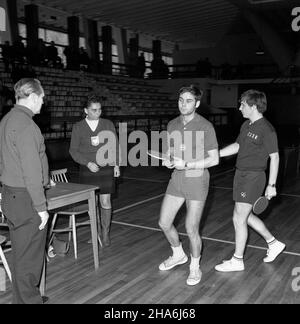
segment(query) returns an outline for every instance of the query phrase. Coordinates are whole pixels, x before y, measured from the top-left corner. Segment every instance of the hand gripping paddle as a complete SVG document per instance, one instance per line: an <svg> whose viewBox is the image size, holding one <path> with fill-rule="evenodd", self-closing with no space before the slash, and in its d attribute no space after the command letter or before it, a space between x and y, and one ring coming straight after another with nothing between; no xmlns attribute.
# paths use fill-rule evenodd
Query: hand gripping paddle
<svg viewBox="0 0 300 324"><path fill-rule="evenodd" d="M258 215L262 213L268 207L269 203L269 201L266 196L260 196L255 202L252 209L255 214Z"/></svg>

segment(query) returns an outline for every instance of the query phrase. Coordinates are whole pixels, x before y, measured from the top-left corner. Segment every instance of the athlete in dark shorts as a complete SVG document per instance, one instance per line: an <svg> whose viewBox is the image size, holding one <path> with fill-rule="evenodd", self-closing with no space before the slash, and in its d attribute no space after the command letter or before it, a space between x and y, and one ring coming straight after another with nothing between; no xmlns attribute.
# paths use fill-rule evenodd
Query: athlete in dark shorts
<svg viewBox="0 0 300 324"><path fill-rule="evenodd" d="M233 199L235 203L233 219L235 230L236 246L234 255L231 259L220 264L215 267L216 270L221 272L244 271L244 265L243 258L248 236L248 225L261 235L266 241L269 247L267 255L263 261L267 263L273 262L276 258L284 249L285 245L274 238L265 225L259 218L252 213L252 208L254 203L263 193L269 199L276 197L276 184L279 162L278 146L276 133L273 127L263 116L267 108L267 101L264 93L254 90L249 90L242 94L240 109L244 118L248 119L242 126L236 142L220 150L220 158L238 153L233 188ZM270 157L270 167L268 184L266 188L266 176L265 171Z"/></svg>
<svg viewBox="0 0 300 324"><path fill-rule="evenodd" d="M86 114L86 118L73 125L70 147L70 154L76 163L80 164L79 176L79 180L81 183L92 184L100 187L100 210L101 218L102 238L104 246L110 246L110 228L112 211L111 202L111 195L115 190L115 184L114 177L120 177L120 170L116 160L113 167L110 163L110 165L106 165L100 161L97 161L97 152L104 143L101 143L99 136L100 136L101 132L110 132L115 137L117 143L117 137L115 128L112 122L107 119L100 118L102 112L101 108L100 97L91 94L87 101L86 107L84 110Z"/></svg>
<svg viewBox="0 0 300 324"><path fill-rule="evenodd" d="M165 161L164 165L171 169L175 168L170 181L162 204L160 216L159 224L171 246L174 254L159 265L159 269L163 271L171 269L176 266L187 262L188 258L182 247L177 230L173 224L176 214L185 201L187 209L187 212L185 224L190 243L191 253L191 257L190 272L187 281L187 285L194 285L200 283L202 274L199 266L201 254L202 244L201 238L199 234L199 226L208 191L209 183L209 171L206 169L219 163L218 152L218 146L214 129L211 123L196 113L196 109L199 107L202 93L199 89L192 85L192 86L180 88L178 104L181 116L171 121L168 125L169 145L169 154L173 156L173 160ZM195 136L193 141L188 135ZM179 135L177 141L175 134ZM198 141L195 137L199 135Z"/></svg>

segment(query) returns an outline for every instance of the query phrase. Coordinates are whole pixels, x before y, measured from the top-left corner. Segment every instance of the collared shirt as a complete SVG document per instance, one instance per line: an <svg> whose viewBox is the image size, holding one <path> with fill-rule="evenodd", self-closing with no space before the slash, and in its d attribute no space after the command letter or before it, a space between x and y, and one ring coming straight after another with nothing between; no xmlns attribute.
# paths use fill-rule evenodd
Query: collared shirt
<svg viewBox="0 0 300 324"><path fill-rule="evenodd" d="M15 105L11 111L2 118L0 125L0 178L3 184L13 187L21 187L27 189L31 197L35 209L39 212L46 210L46 200L44 192L44 185L48 184L49 180L49 172L47 156L46 157L44 139L39 128L32 119L34 114L31 110L24 106L19 105Z"/></svg>
<svg viewBox="0 0 300 324"><path fill-rule="evenodd" d="M167 128L169 136L169 148L170 152L173 156L181 158L187 162L197 161L202 160L208 157L208 152L212 150L218 149L218 145L214 128L212 124L207 120L198 114L196 112L194 117L188 124L184 124L182 115L170 121ZM187 170L190 171L195 171L193 170Z"/></svg>
<svg viewBox="0 0 300 324"><path fill-rule="evenodd" d="M274 128L266 118L262 118L252 123L249 120L245 121L241 128L240 133L236 141L240 145L239 150L237 158L236 166L239 170L246 171L263 171L267 168L267 164L270 154L278 152L278 147L277 136Z"/></svg>

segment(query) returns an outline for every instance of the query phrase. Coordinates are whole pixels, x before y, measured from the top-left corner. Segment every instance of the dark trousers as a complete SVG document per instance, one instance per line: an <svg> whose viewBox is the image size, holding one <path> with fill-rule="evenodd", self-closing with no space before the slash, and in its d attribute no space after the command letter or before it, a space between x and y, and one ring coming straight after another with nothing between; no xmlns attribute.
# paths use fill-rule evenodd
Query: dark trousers
<svg viewBox="0 0 300 324"><path fill-rule="evenodd" d="M45 255L45 250L47 227L40 232L39 227L41 220L37 212L33 207L31 198L28 192L25 188L19 188L9 187L4 185L2 195L2 208L8 222L12 247L12 257L11 264L13 295L13 304L42 304L42 298L40 294L39 287Z"/></svg>

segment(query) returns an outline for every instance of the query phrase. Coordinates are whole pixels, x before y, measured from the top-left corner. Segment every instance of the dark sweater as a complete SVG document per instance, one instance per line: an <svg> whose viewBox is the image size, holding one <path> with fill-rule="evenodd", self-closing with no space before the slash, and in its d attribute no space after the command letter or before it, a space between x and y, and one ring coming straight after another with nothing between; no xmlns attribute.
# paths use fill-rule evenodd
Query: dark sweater
<svg viewBox="0 0 300 324"><path fill-rule="evenodd" d="M107 143L101 143L97 146L93 146L91 142L91 137L96 137L100 132L107 131L111 131L116 137L116 145L117 143L116 152L116 156L118 160L118 142L116 132L114 125L111 121L106 119L100 118L98 125L95 131L92 131L85 119L78 122L73 126L70 147L70 154L76 163L87 166L88 163L91 162L97 163L96 158L97 152L101 147Z"/></svg>
<svg viewBox="0 0 300 324"><path fill-rule="evenodd" d="M39 212L46 210L46 200L44 192L44 185L48 184L49 180L49 174L48 161L45 152L45 148L44 139L38 127L32 119L33 115L32 111L25 106L15 105L13 109L6 115L2 119L0 125L0 179L2 183L8 186L26 188L30 195L35 209Z"/></svg>

